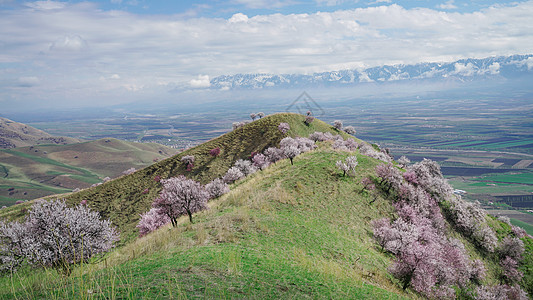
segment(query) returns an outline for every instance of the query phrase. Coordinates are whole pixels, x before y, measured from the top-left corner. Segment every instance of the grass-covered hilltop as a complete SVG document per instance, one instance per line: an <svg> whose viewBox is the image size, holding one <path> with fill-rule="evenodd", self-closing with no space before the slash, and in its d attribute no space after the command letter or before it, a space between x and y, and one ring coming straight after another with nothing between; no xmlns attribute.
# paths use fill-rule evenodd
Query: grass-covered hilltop
<svg viewBox="0 0 533 300"><path fill-rule="evenodd" d="M0 298L167 299L180 298L282 298L387 299L410 298L477 299L524 299L533 294L533 240L520 228L512 226L507 220L490 217L474 203L468 203L455 196L435 163L427 160L412 165L404 158L395 163L387 153L346 133L339 122L333 126L308 116L284 113L263 117L247 124L234 124L233 131L145 168L94 187L64 196L65 202L29 202L1 209L0 258L4 272L0 280ZM52 218L46 214L48 205L66 211L54 222L54 230L44 230ZM191 201L192 222L180 205ZM30 251L20 245L49 245L47 254L39 246ZM174 224L160 221L173 215L181 215ZM69 251L53 248L63 242L71 246ZM117 239L115 233L120 235L115 248L107 252L113 240ZM93 223L91 212L98 212L101 219ZM158 215L149 218L147 212L158 208ZM139 237L139 220L144 234ZM54 232L48 240L41 236ZM116 232L105 222L109 219Z"/></svg>

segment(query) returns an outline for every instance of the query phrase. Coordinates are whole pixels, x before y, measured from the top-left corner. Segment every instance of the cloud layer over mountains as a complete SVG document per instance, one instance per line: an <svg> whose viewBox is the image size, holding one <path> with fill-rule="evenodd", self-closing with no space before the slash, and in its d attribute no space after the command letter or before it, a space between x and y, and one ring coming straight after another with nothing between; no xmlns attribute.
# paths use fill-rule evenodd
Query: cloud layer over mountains
<svg viewBox="0 0 533 300"><path fill-rule="evenodd" d="M399 64L414 64L422 62L449 62L464 58L480 58L499 55L528 54L533 48L533 0L506 5L497 5L471 13L452 12L426 8L407 9L397 4L388 4L381 6L305 14L275 14L248 16L239 12L228 18L185 18L179 15L165 14L161 15L137 14L116 10L103 10L96 3L88 2L74 3L47 1L36 1L14 8L1 10L0 29L0 103L29 100L52 101L109 102L118 99L147 99L167 95L169 90L210 87L209 79L220 75L244 73L301 74ZM468 64L464 69L458 72L468 72Z"/></svg>

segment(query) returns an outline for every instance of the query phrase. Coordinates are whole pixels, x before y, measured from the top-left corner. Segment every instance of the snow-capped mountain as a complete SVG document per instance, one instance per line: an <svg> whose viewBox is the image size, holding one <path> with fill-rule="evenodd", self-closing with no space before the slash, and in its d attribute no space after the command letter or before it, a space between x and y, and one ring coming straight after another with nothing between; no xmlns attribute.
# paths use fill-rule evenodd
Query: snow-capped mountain
<svg viewBox="0 0 533 300"><path fill-rule="evenodd" d="M406 80L449 78L457 78L461 80L471 80L499 76L505 78L510 78L522 76L526 74L533 75L533 55L520 55L493 57L481 59L464 59L449 63L421 63L413 65L403 65L383 66L357 70L357 69L315 73L311 75L295 74L248 74L224 75L213 78L210 82L210 87L214 89L242 89L283 88L329 86L340 86L355 85L366 82L386 82Z"/></svg>

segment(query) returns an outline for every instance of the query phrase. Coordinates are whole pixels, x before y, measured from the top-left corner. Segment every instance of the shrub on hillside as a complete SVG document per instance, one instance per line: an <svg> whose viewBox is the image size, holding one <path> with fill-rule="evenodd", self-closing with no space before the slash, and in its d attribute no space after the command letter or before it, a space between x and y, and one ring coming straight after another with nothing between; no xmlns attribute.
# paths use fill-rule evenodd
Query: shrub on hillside
<svg viewBox="0 0 533 300"><path fill-rule="evenodd" d="M345 161L337 161L336 164L337 168L339 168L342 172L343 170L343 176L347 176L345 175L347 174L355 176L355 173L356 175L355 169L358 164L357 157L355 156L348 156Z"/></svg>
<svg viewBox="0 0 533 300"><path fill-rule="evenodd" d="M498 254L499 252L501 258L510 257L516 260L520 260L525 249L524 250L524 245L523 241L519 238L518 237L514 237L506 236L502 241L500 247L499 245Z"/></svg>
<svg viewBox="0 0 533 300"><path fill-rule="evenodd" d="M350 138L345 140L341 138L342 139L336 139L333 144L332 147L333 149L350 152L355 151L359 146L357 142L355 140L351 139Z"/></svg>
<svg viewBox="0 0 533 300"><path fill-rule="evenodd" d="M137 170L136 169L132 167L132 168L126 170L121 173L124 175L128 175L133 173Z"/></svg>
<svg viewBox="0 0 533 300"><path fill-rule="evenodd" d="M513 286L505 285L498 285L494 286L480 286L476 288L474 295L474 299L479 300L495 299L518 300L525 300L529 299L526 293L517 285Z"/></svg>
<svg viewBox="0 0 533 300"><path fill-rule="evenodd" d="M258 112L257 115L260 119L266 115L262 112Z"/></svg>
<svg viewBox="0 0 533 300"><path fill-rule="evenodd" d="M356 131L354 127L352 126L347 126L342 129L348 134L353 135L357 134L356 133Z"/></svg>
<svg viewBox="0 0 533 300"><path fill-rule="evenodd" d="M233 122L232 126L233 128L233 130L235 130L242 127L246 125L246 123L244 122Z"/></svg>
<svg viewBox="0 0 533 300"><path fill-rule="evenodd" d="M309 115L307 116L306 117L304 122L307 126L311 126L310 125L314 120L315 118L313 116Z"/></svg>
<svg viewBox="0 0 533 300"><path fill-rule="evenodd" d="M245 177L245 176L240 169L236 167L231 167L222 178L225 183L232 183L235 181Z"/></svg>
<svg viewBox="0 0 533 300"><path fill-rule="evenodd" d="M522 278L523 277L523 273L518 270L518 264L517 260L514 259L508 256L506 257L500 261L500 265L502 268L503 272L502 276L504 280L508 283L518 283Z"/></svg>
<svg viewBox="0 0 533 300"><path fill-rule="evenodd" d="M192 155L186 155L182 157L181 160L183 162L186 164L190 164L194 163L195 159L196 158Z"/></svg>
<svg viewBox="0 0 533 300"><path fill-rule="evenodd" d="M15 222L8 224L2 222L0 226L0 247L1 251L0 258L3 270L12 269L25 260L34 265L58 268L62 269L66 274L70 274L70 265L88 260L95 255L110 250L118 239L118 234L109 221L101 219L98 213L81 204L75 207L68 207L63 200L46 201L42 200L37 202L31 207L24 223Z"/></svg>
<svg viewBox="0 0 533 300"><path fill-rule="evenodd" d="M220 148L218 147L215 148L210 150L209 154L213 157L217 157L220 153Z"/></svg>
<svg viewBox="0 0 533 300"><path fill-rule="evenodd" d="M161 209L161 212L167 215L170 219L174 227L177 226L177 218L183 215L188 215L191 223L193 223L192 214L207 208L206 204L209 198L209 194L201 184L195 181L180 175L180 176L161 181L163 185L163 189L160 194L159 197L154 200L152 207Z"/></svg>
<svg viewBox="0 0 533 300"><path fill-rule="evenodd" d="M283 151L283 155L288 158L290 159L291 165L293 165L293 159L302 152L297 148L297 146L292 145L282 149Z"/></svg>
<svg viewBox="0 0 533 300"><path fill-rule="evenodd" d="M274 163L284 158L283 153L284 152L280 149L275 147L268 147L264 152L264 154L269 162L272 163Z"/></svg>
<svg viewBox="0 0 533 300"><path fill-rule="evenodd" d="M486 224L484 212L477 202L475 203L464 201L458 197L450 197L447 201L446 205L443 206L448 218L457 230L466 236L471 238L476 245L489 252L493 252L497 245L497 238L493 230Z"/></svg>
<svg viewBox="0 0 533 300"><path fill-rule="evenodd" d="M406 168L411 162L406 156L402 156L397 160L399 161L397 161L399 165L403 168Z"/></svg>
<svg viewBox="0 0 533 300"><path fill-rule="evenodd" d="M240 170L244 175L245 176L247 176L256 172L257 170L257 168L253 165L251 161L247 160L240 159L235 162L234 167Z"/></svg>
<svg viewBox="0 0 533 300"><path fill-rule="evenodd" d="M217 198L224 194L229 192L230 190L229 186L221 179L220 178L216 178L205 186L205 188L209 194L210 199Z"/></svg>
<svg viewBox="0 0 533 300"><path fill-rule="evenodd" d="M333 123L334 128L339 131L343 129L343 125L342 121L338 120L335 120Z"/></svg>
<svg viewBox="0 0 533 300"><path fill-rule="evenodd" d="M263 170L269 166L270 164L270 162L267 156L263 154L259 153L255 155L252 158L253 165L257 168Z"/></svg>
<svg viewBox="0 0 533 300"><path fill-rule="evenodd" d="M284 134L286 134L290 129L290 125L287 123L280 123L278 126L278 130Z"/></svg>
<svg viewBox="0 0 533 300"><path fill-rule="evenodd" d="M381 186L384 191L388 194L390 194L391 190L398 190L403 180L403 178L399 170L391 164L381 164L376 166L375 170L377 175L381 180Z"/></svg>
<svg viewBox="0 0 533 300"><path fill-rule="evenodd" d="M374 158L388 163L391 162L391 158L389 156L382 152L376 150L371 146L367 144L364 144L360 146L360 153L366 156Z"/></svg>
<svg viewBox="0 0 533 300"><path fill-rule="evenodd" d="M140 215L140 219L138 225L136 226L139 230L139 236L143 236L151 232L152 232L171 221L169 217L158 208L152 208L147 212Z"/></svg>

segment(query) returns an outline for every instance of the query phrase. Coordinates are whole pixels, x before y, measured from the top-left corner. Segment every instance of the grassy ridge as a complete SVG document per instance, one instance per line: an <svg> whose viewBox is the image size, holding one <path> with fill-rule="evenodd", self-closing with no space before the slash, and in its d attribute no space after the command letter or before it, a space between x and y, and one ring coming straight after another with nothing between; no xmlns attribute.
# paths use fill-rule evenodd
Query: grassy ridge
<svg viewBox="0 0 533 300"><path fill-rule="evenodd" d="M379 299L418 298L410 290L402 291L400 285L387 271L393 260L392 255L382 252L373 240L371 220L395 216L390 199L385 199L380 192L371 193L363 192L360 180L367 176L375 176L375 167L382 162L356 153L359 163L354 177L343 176L334 163L355 154L332 150L328 143L321 143L319 149L296 157L292 166L288 160L283 160L232 185L231 192L209 203L209 209L195 215L195 224L190 224L185 216L175 228L165 227L142 238L134 239L136 219L130 216L144 204L148 207L160 186L152 178L158 174L164 178L184 173L205 183L226 170L211 173L213 164L227 169L234 159L249 156L248 151L260 151L270 145L276 145L283 136L276 129L280 121L291 124L291 134L305 135L314 131L334 131L329 125L315 121L312 127L303 126L303 115L281 114L260 120L164 161L98 187L70 195L69 201L76 203L86 195L90 206L104 208L103 213L120 222L125 244L98 261L78 267L70 278L62 277L53 270L24 270L13 280L7 276L0 278L0 297L47 298L213 298L326 298L335 299L356 298ZM450 236L461 239L472 258L482 259L489 270L482 284L497 285L500 272L497 254L481 253L465 238L448 226ZM525 263L520 270L526 274L523 286L531 286L533 247L531 239L526 239ZM493 218L486 218L500 240L509 234L511 227ZM196 168L187 174L179 158L188 154L197 155ZM220 157L214 159L207 154L216 145L224 146Z"/></svg>
<svg viewBox="0 0 533 300"><path fill-rule="evenodd" d="M415 296L400 290L386 270L392 258L378 249L372 239L370 220L391 215L393 210L389 202L380 197L370 205L375 195L360 192L360 180L371 173L379 161L360 155L357 177L343 177L335 166L335 161L346 158L349 154L325 149L296 157L293 167L286 159L233 185L232 192L210 203L210 210L195 215L195 225L182 220L177 229L163 229L137 240L111 253L106 260L86 268L85 277L81 281L75 276L52 290L65 297L78 296L90 288L97 297L169 298L178 295L187 298L339 298L396 299ZM51 292L44 289L32 289L30 294L35 297L45 297ZM0 281L0 291L5 291L10 284L7 280ZM30 281L39 279L28 276L23 284L37 286ZM23 295L21 285L16 288ZM112 278L118 278L114 284Z"/></svg>
<svg viewBox="0 0 533 300"><path fill-rule="evenodd" d="M104 218L109 218L121 231L123 240L128 240L136 236L136 226L140 214L148 210L154 198L159 194L161 187L159 182L154 181L155 176L159 176L164 179L182 174L205 184L214 179L223 176L238 158L246 159L254 152L261 152L265 149L272 146L278 146L281 139L288 135L295 136L306 136L316 131L338 133L332 126L319 120L313 121L309 127L304 122L305 117L297 114L284 113L267 116L198 146L138 171L133 174L113 180L95 188L88 189L65 197L72 205L86 198L90 207L101 212ZM179 160L185 155L195 155L195 161L193 170L188 172L185 165ZM285 135L278 130L278 126L282 121L290 124L291 130ZM210 150L218 147L222 150L217 158L208 155ZM347 137L346 133L340 133Z"/></svg>

